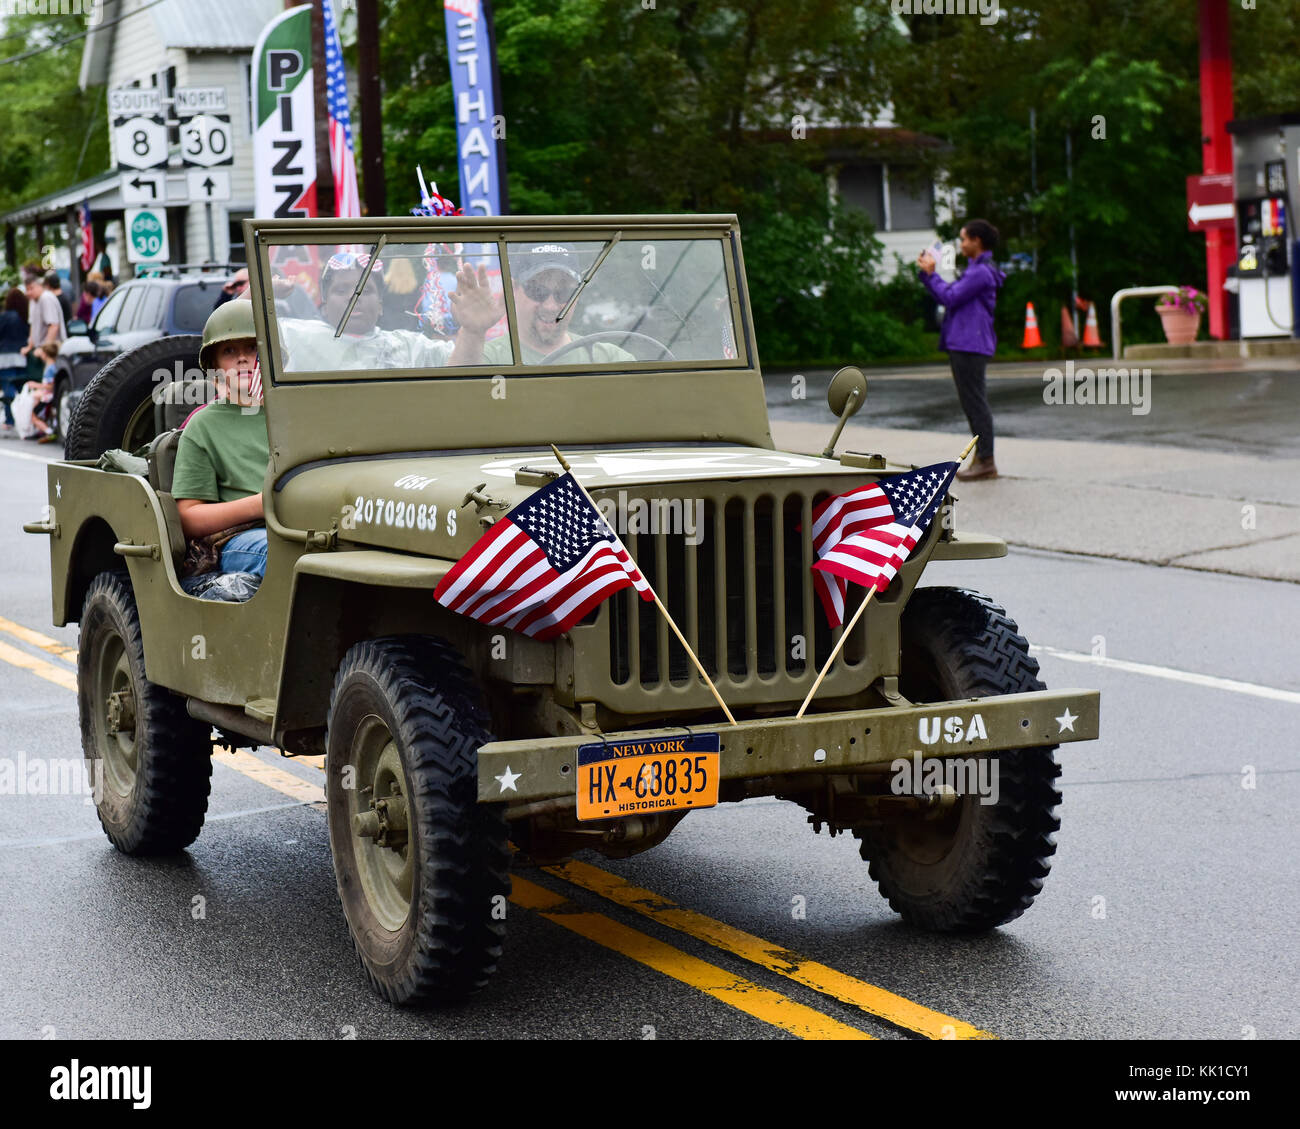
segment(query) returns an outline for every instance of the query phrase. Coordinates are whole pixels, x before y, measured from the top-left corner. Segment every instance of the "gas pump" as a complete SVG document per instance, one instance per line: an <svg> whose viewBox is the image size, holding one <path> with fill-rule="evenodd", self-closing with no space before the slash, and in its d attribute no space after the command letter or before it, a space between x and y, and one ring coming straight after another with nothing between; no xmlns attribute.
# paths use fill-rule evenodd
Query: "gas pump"
<svg viewBox="0 0 1300 1129"><path fill-rule="evenodd" d="M1300 182L1300 112L1226 123L1233 142L1239 320L1241 338L1300 335L1300 324L1293 303L1300 300L1300 285L1292 274L1300 271L1300 252L1295 225L1297 186Z"/></svg>

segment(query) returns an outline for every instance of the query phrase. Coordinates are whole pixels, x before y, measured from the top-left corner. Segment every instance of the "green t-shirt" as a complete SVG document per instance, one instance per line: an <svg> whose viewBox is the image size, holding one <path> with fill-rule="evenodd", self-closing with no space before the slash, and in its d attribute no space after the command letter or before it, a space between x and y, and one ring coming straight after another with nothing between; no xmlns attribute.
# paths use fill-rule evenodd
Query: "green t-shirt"
<svg viewBox="0 0 1300 1129"><path fill-rule="evenodd" d="M608 342L597 342L592 344L570 350L552 362L557 365L574 364L601 364L635 360L634 355ZM483 351L485 360L488 364L505 366L513 363L509 337L504 335L485 342ZM521 341L522 363L532 365L540 364L554 349L543 351L534 350Z"/></svg>
<svg viewBox="0 0 1300 1129"><path fill-rule="evenodd" d="M228 402L214 402L199 410L185 426L177 452L171 493L175 499L195 499L206 502L229 502L260 493L269 461L269 449L264 410L250 410Z"/></svg>

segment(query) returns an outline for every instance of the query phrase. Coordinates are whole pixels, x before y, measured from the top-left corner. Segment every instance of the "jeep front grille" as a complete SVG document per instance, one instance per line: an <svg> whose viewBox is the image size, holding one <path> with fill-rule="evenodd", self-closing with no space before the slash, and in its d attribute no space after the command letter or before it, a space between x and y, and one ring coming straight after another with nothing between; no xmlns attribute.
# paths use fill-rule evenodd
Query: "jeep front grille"
<svg viewBox="0 0 1300 1129"><path fill-rule="evenodd" d="M621 532L624 543L719 687L760 691L754 700L778 701L801 698L839 636L828 627L812 585L812 508L830 492L823 490L704 500L702 519L691 546L680 526L668 532ZM615 594L606 604L610 680L615 687L699 690L711 701L685 651L654 604L642 601L631 588ZM867 616L859 623L825 685L828 694L862 689ZM851 585L847 607L855 609L865 590Z"/></svg>

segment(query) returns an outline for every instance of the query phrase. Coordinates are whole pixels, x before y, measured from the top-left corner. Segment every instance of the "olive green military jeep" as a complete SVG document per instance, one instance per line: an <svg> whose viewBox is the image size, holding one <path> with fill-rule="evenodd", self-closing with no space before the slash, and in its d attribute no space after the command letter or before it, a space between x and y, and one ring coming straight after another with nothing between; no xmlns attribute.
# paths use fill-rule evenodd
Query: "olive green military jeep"
<svg viewBox="0 0 1300 1129"><path fill-rule="evenodd" d="M1021 915L1040 889L1056 845L1056 744L1097 737L1100 695L1087 690L1046 691L1018 627L993 600L968 590L917 586L929 561L1004 556L1005 544L937 520L852 630L805 717L795 713L844 628L830 629L813 590L812 510L820 501L908 468L879 456L791 454L773 449L735 216L246 221L270 456L262 494L269 553L264 581L244 603L193 597L179 583L185 543L170 486L182 421L207 394L194 337L156 341L105 366L78 407L67 461L50 464L47 515L26 528L50 536L54 623L80 622L79 695L84 752L107 781L97 812L111 842L129 855L180 851L199 835L208 801L213 743L325 756L328 827L340 900L362 965L376 989L393 1002L457 999L483 986L500 958L511 864L557 861L586 848L620 858L659 844L691 809L771 795L804 806L815 829L852 832L881 892L904 920L929 930L984 931ZM549 642L441 606L433 589L489 528L561 473L550 444L558 446L678 625L737 721L729 722L660 611L625 587ZM142 474L97 468L100 453L153 432ZM860 372L845 370L830 390L841 424L866 396ZM865 589L848 586L847 607L857 607Z"/></svg>

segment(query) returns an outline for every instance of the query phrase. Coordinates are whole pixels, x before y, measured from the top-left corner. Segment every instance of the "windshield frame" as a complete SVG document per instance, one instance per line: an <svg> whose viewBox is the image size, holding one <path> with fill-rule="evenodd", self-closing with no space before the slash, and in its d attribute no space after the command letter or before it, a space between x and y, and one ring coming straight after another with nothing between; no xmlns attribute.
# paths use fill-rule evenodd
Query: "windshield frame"
<svg viewBox="0 0 1300 1129"><path fill-rule="evenodd" d="M660 217L568 217L461 217L441 219L394 217L341 221L245 221L247 245L254 248L251 287L260 339L266 343L261 362L265 383L298 385L331 382L373 383L495 377L574 376L671 371L749 370L757 368L735 218L731 216L686 216ZM385 232L388 246L449 240L497 248L512 356L522 357L507 246L528 240L568 243L604 242L619 234L622 240L689 240L719 243L737 356L733 358L632 361L549 365L527 364L517 359L513 365L478 364L414 369L386 369L380 375L363 370L285 370L270 283L270 248L280 245L332 247L349 243L371 245Z"/></svg>

